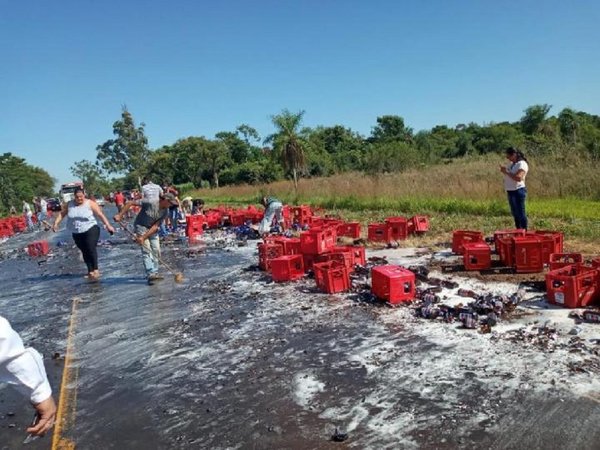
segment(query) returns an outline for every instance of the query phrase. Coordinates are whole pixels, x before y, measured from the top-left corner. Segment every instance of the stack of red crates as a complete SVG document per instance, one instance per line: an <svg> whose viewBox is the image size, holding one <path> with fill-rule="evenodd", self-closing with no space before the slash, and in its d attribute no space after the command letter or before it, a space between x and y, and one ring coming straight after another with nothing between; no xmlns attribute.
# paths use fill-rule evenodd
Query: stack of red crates
<svg viewBox="0 0 600 450"><path fill-rule="evenodd" d="M393 241L406 240L410 234L423 234L429 230L429 220L427 216L414 216L409 219L402 217L392 217L386 218L384 223L374 223L368 225L368 240L374 242L383 242L387 243Z"/></svg>
<svg viewBox="0 0 600 450"><path fill-rule="evenodd" d="M463 254L464 250L464 245L468 243L485 243L483 233L479 231L465 230L453 230L452 245L452 252L456 254Z"/></svg>
<svg viewBox="0 0 600 450"><path fill-rule="evenodd" d="M533 273L542 272L545 266L551 264L551 254L563 253L563 234L559 232L543 231L535 231L529 232L518 230L505 230L494 232L495 247L501 261L505 266L514 268L517 273Z"/></svg>
<svg viewBox="0 0 600 450"><path fill-rule="evenodd" d="M312 210L311 210L310 206L304 205L293 207L290 208L291 220L293 224L297 224L303 227L306 225L310 225L310 218L313 214Z"/></svg>
<svg viewBox="0 0 600 450"><path fill-rule="evenodd" d="M10 237L10 236L14 235L14 231L10 218L5 218L7 219L1 219L0 222L0 238Z"/></svg>
<svg viewBox="0 0 600 450"><path fill-rule="evenodd" d="M379 298L385 300L391 304L395 304L410 301L415 298L415 274L412 272L402 267L393 265L374 266L371 272L372 284L372 293Z"/></svg>
<svg viewBox="0 0 600 450"><path fill-rule="evenodd" d="M283 246L277 243L262 243L258 244L259 256L259 267L263 270L269 272L271 269L271 261L279 257L283 256Z"/></svg>

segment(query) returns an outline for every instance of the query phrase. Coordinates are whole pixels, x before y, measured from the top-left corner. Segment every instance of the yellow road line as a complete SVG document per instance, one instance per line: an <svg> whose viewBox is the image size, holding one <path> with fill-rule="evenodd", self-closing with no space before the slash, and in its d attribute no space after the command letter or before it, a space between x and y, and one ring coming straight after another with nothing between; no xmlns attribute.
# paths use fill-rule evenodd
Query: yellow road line
<svg viewBox="0 0 600 450"><path fill-rule="evenodd" d="M74 442L62 436L63 432L74 425L76 406L78 367L72 367L72 359L74 343L74 330L76 321L77 307L80 299L76 297L73 299L71 315L69 323L65 358L57 411L56 422L52 442L52 450L71 450L75 448Z"/></svg>

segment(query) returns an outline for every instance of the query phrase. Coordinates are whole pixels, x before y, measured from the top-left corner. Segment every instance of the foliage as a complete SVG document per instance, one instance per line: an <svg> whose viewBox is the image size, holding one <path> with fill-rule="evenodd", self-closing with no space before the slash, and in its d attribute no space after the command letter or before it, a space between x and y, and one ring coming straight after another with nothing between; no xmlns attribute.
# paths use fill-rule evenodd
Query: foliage
<svg viewBox="0 0 600 450"><path fill-rule="evenodd" d="M73 164L70 169L72 175L83 182L86 190L89 193L97 195L101 194L104 195L110 191L110 186L108 181L103 174L101 169L97 163L93 163L87 160L81 160Z"/></svg>
<svg viewBox="0 0 600 450"><path fill-rule="evenodd" d="M304 110L294 114L285 108L279 115L272 116L272 121L277 131L265 139L265 143L272 143L275 150L278 154L285 170L292 173L295 188L297 191L299 173L304 169L306 161L305 156L305 150L307 143L304 137L300 135L300 128L304 114Z"/></svg>
<svg viewBox="0 0 600 450"><path fill-rule="evenodd" d="M4 215L8 213L12 205L20 212L23 199L30 202L34 196L38 196L49 197L53 195L53 188L55 181L46 171L38 167L33 166L26 163L25 159L15 156L10 153L5 153L0 156L0 214Z"/></svg>
<svg viewBox="0 0 600 450"><path fill-rule="evenodd" d="M134 173L140 177L147 163L149 154L148 143L144 130L145 124L141 123L139 127L136 126L132 116L125 106L122 109L121 120L116 121L113 125L113 133L116 137L107 141L102 144L97 146L97 159L101 167L109 173L119 174L126 173Z"/></svg>

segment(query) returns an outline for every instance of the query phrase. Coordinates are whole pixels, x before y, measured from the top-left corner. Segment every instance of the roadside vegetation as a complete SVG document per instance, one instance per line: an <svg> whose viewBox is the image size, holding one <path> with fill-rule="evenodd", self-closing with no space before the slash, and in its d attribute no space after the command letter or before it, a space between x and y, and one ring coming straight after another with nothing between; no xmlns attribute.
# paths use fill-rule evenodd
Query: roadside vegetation
<svg viewBox="0 0 600 450"><path fill-rule="evenodd" d="M120 118L113 125L113 137L97 146L96 161L80 160L70 167L74 177L81 179L90 191L105 194L112 190L135 188L144 174L156 182L176 184L183 195L202 197L209 203L255 204L260 194L276 195L291 205L304 203L323 208L330 214L341 214L348 219L359 219L366 224L392 214L428 214L432 218L432 231L444 233L460 228L476 228L488 231L501 227L512 227L498 166L505 163L504 152L507 147L516 146L525 153L530 163L527 206L532 228L562 229L568 237L595 246L599 241L600 211L596 203L600 198L600 178L597 167L600 160L600 116L565 108L551 116L551 105L541 104L527 107L518 121L481 124L473 123L436 126L429 130L415 131L398 115L384 115L376 118L369 135L364 136L342 125L304 127L305 113L286 110L272 116L273 132L262 138L251 125L242 124L231 130L220 131L212 137L200 135L183 137L175 142L156 149L149 149L144 122L137 125L132 115L124 106ZM2 199L0 212L6 213L9 205ZM4 181L0 200L7 196Z"/></svg>

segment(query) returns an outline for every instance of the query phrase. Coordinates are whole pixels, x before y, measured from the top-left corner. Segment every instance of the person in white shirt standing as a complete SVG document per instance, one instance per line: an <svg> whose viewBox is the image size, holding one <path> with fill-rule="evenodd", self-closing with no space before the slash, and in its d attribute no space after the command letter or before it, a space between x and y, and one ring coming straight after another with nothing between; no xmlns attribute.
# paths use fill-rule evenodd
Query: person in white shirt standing
<svg viewBox="0 0 600 450"><path fill-rule="evenodd" d="M517 229L528 229L528 220L526 214L525 202L527 194L527 190L525 184L525 179L529 170L528 162L523 153L514 147L509 147L506 151L506 156L509 162L506 166L500 165L500 170L504 176L504 187L507 193L510 209Z"/></svg>
<svg viewBox="0 0 600 450"><path fill-rule="evenodd" d="M28 397L37 413L37 420L25 431L36 436L42 436L51 429L54 424L57 409L46 373L41 355L34 348L25 348L21 339L4 317L0 316L0 382L13 385Z"/></svg>

